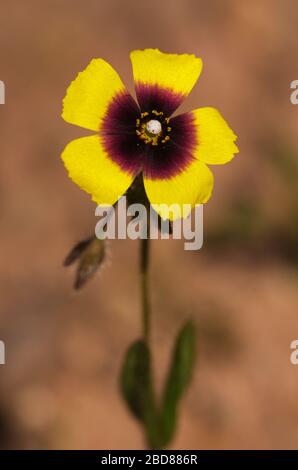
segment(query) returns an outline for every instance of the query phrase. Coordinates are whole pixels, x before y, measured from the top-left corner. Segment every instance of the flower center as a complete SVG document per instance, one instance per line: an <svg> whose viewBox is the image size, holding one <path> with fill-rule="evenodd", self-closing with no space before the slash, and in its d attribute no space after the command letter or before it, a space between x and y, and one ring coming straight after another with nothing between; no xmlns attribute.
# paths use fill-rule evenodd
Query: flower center
<svg viewBox="0 0 298 470"><path fill-rule="evenodd" d="M145 128L149 135L155 135L153 136L160 134L162 130L162 126L160 122L160 121L152 119L153 120L148 121Z"/></svg>
<svg viewBox="0 0 298 470"><path fill-rule="evenodd" d="M169 123L170 119L164 116L164 112L160 112L153 110L149 112L145 112L141 113L140 117L136 121L136 133L141 140L146 144L156 146L160 143L163 144L167 143L170 139L169 133L171 132L171 127L169 127Z"/></svg>

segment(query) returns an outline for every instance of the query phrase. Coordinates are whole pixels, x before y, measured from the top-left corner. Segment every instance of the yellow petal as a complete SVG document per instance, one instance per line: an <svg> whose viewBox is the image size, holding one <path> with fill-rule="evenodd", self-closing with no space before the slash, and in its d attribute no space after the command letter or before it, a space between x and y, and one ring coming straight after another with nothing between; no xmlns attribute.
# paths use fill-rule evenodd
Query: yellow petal
<svg viewBox="0 0 298 470"><path fill-rule="evenodd" d="M102 59L93 59L84 71L80 72L76 78L67 89L67 93L63 101L63 111L62 116L65 121L94 131L98 131L103 118L111 101L120 93L127 93L123 84L119 76L116 72L107 62Z"/></svg>
<svg viewBox="0 0 298 470"><path fill-rule="evenodd" d="M144 50L136 50L131 52L130 56L132 64L134 78L139 102L141 97L138 91L138 86L142 85L157 86L175 93L173 94L181 95L181 101L188 95L198 79L202 69L202 60L194 55L184 54L168 54L160 52L158 49L146 49Z"/></svg>
<svg viewBox="0 0 298 470"><path fill-rule="evenodd" d="M237 138L217 109L209 107L194 110L189 114L193 115L194 120L197 144L195 148L192 151L193 155L197 157L201 161L208 164L224 164L231 160L239 151L237 147L234 143Z"/></svg>
<svg viewBox="0 0 298 470"><path fill-rule="evenodd" d="M190 211L195 205L207 202L212 193L213 185L213 175L206 165L198 160L194 160L189 167L178 175L169 179L164 179L160 180L156 179L152 180L144 177L144 184L147 195L150 202L153 207L163 219L167 219L174 220L182 217L184 218L188 216Z"/></svg>
<svg viewBox="0 0 298 470"><path fill-rule="evenodd" d="M99 136L93 135L72 141L67 145L62 154L62 159L68 171L70 177L78 186L91 195L93 200L98 204L108 205L113 204L119 199L132 183L133 176L127 174L121 170L119 166L110 159L103 147Z"/></svg>

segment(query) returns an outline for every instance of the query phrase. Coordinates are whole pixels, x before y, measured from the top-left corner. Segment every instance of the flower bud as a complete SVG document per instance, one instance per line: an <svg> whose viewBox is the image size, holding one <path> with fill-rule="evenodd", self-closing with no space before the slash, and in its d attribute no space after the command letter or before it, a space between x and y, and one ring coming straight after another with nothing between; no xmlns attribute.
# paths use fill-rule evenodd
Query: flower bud
<svg viewBox="0 0 298 470"><path fill-rule="evenodd" d="M105 256L105 240L100 240L94 237L92 237L87 239L83 240L76 244L67 256L64 262L64 266L69 266L78 260L78 266L76 271L76 275L74 284L74 288L77 289L81 288L94 274L97 270L102 264L104 260Z"/></svg>

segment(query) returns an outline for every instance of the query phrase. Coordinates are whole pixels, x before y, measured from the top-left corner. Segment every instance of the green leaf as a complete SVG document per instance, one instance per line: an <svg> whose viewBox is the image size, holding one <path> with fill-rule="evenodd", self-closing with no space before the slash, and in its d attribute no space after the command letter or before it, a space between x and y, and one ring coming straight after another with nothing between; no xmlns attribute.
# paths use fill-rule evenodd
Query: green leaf
<svg viewBox="0 0 298 470"><path fill-rule="evenodd" d="M162 440L163 446L169 443L172 438L176 428L177 412L179 402L183 394L191 380L195 356L195 328L192 322L187 322L180 331L176 339L170 367L164 393L161 414Z"/></svg>
<svg viewBox="0 0 298 470"><path fill-rule="evenodd" d="M149 348L143 340L138 340L131 345L126 353L121 373L121 378L120 382L122 394L129 408L135 417L141 421L144 426L146 436L149 443L152 448L158 448L160 444L160 430L156 408L151 375L151 361Z"/></svg>
<svg viewBox="0 0 298 470"><path fill-rule="evenodd" d="M144 416L144 411L150 387L150 353L148 347L144 341L138 340L130 346L126 354L121 374L121 390L124 398L133 414L139 419L143 420Z"/></svg>

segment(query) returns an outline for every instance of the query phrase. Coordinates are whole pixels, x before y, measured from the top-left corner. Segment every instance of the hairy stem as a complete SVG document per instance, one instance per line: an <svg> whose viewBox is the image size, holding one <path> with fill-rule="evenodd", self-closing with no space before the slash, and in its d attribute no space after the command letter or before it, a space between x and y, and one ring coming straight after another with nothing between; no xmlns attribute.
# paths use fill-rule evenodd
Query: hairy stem
<svg viewBox="0 0 298 470"><path fill-rule="evenodd" d="M150 251L149 250L149 237L141 239L140 264L141 287L142 309L142 325L143 335L146 342L150 341L149 340L150 332L150 313L149 290L149 285L148 272Z"/></svg>

